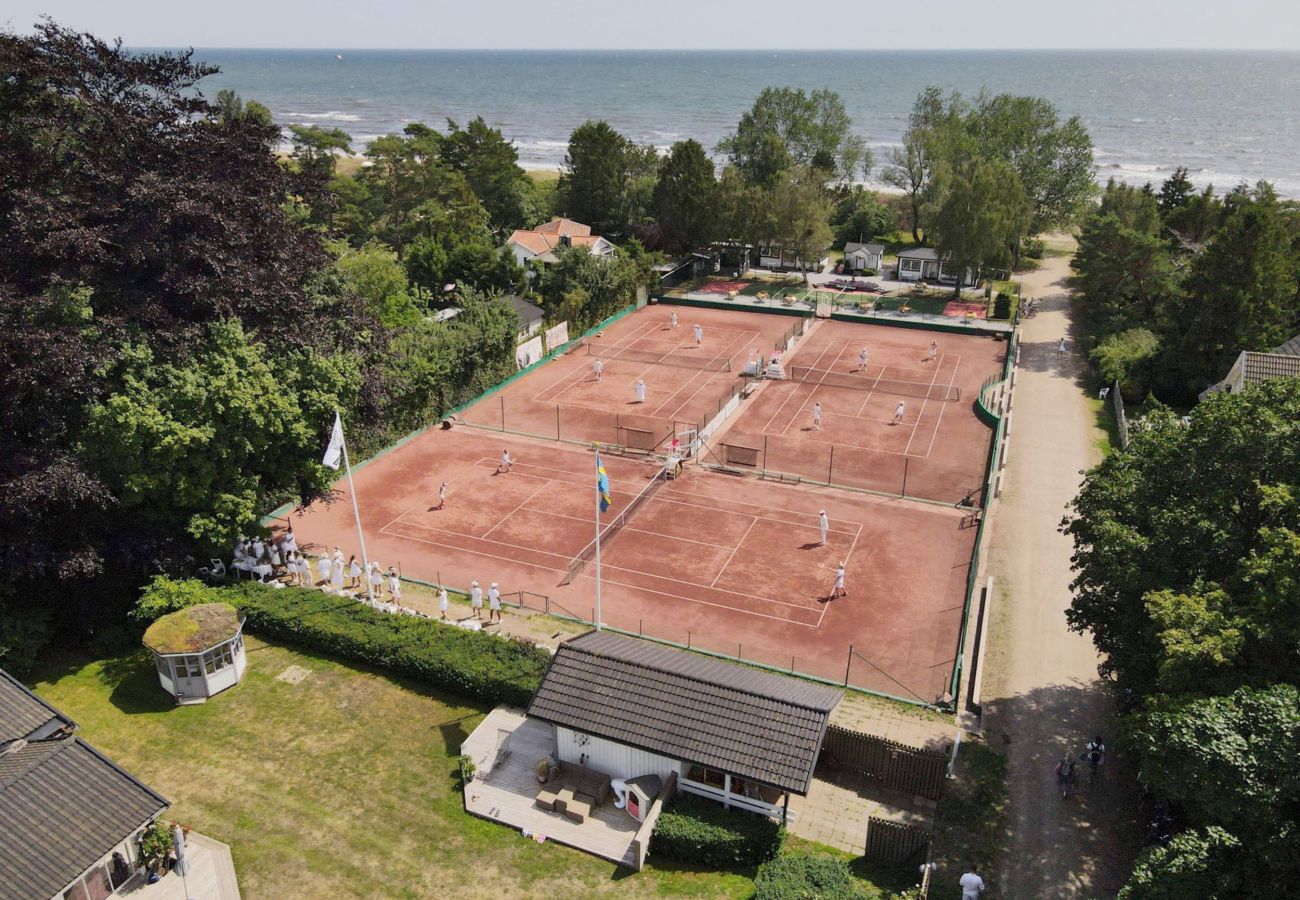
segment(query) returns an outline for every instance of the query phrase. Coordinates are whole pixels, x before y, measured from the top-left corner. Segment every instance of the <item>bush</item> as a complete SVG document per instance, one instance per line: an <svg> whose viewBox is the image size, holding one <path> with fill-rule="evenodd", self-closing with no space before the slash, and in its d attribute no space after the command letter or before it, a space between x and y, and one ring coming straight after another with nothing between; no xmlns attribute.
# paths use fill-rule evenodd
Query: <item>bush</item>
<svg viewBox="0 0 1300 900"><path fill-rule="evenodd" d="M994 305L993 318L998 319L1008 319L1011 317L1012 299L1008 292L1002 291L997 294Z"/></svg>
<svg viewBox="0 0 1300 900"><path fill-rule="evenodd" d="M1089 355L1103 380L1107 385L1119 381L1121 391L1126 400L1139 403L1148 393L1153 365L1159 349L1159 340L1149 329L1135 328L1107 336Z"/></svg>
<svg viewBox="0 0 1300 900"><path fill-rule="evenodd" d="M1027 258L1038 260L1043 258L1045 254L1045 243L1042 239L1034 238L1025 241L1022 246L1022 255Z"/></svg>
<svg viewBox="0 0 1300 900"><path fill-rule="evenodd" d="M144 623L151 623L162 616L191 606L214 602L214 597L210 588L202 582L195 579L174 580L162 575L156 575L142 591L141 596L134 609L130 613L131 618Z"/></svg>
<svg viewBox="0 0 1300 900"><path fill-rule="evenodd" d="M679 794L660 816L654 828L652 847L654 853L682 862L721 868L757 866L777 856L785 839L785 830L783 826L766 818L746 812L727 810L717 802L687 794Z"/></svg>
<svg viewBox="0 0 1300 900"><path fill-rule="evenodd" d="M539 685L550 658L545 650L522 640L460 629L431 619L380 612L358 602L306 588L274 589L254 581L234 586L207 589L211 601L227 601L246 614L246 629L255 634L289 642L347 660L361 662L422 681L430 686L487 702L526 706Z"/></svg>
<svg viewBox="0 0 1300 900"><path fill-rule="evenodd" d="M758 870L755 882L754 900L853 900L866 896L846 863L835 857L793 853L780 856L762 865Z"/></svg>

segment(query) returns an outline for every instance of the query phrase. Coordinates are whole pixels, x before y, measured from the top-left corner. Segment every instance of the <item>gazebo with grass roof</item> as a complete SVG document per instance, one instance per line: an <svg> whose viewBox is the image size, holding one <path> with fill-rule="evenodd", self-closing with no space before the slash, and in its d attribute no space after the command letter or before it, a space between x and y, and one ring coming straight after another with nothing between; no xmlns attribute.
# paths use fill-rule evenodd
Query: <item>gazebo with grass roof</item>
<svg viewBox="0 0 1300 900"><path fill-rule="evenodd" d="M208 603L189 607L159 618L145 632L143 643L153 654L161 685L181 704L199 703L239 682L246 668L246 662L242 631L243 621L232 605L224 603Z"/></svg>

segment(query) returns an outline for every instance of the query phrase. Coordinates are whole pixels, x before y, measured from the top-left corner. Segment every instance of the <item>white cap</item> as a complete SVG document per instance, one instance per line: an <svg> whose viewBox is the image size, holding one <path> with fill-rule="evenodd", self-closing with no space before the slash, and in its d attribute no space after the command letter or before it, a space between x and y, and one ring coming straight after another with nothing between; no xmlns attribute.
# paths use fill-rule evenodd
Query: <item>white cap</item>
<svg viewBox="0 0 1300 900"><path fill-rule="evenodd" d="M489 586L492 588L496 588L498 587L498 583L494 582Z"/></svg>
<svg viewBox="0 0 1300 900"><path fill-rule="evenodd" d="M475 587L479 586L479 581L478 583L476 580L471 582L471 587Z"/></svg>
<svg viewBox="0 0 1300 900"><path fill-rule="evenodd" d="M823 515L826 513L825 509L821 509L820 511L819 509L819 514Z"/></svg>

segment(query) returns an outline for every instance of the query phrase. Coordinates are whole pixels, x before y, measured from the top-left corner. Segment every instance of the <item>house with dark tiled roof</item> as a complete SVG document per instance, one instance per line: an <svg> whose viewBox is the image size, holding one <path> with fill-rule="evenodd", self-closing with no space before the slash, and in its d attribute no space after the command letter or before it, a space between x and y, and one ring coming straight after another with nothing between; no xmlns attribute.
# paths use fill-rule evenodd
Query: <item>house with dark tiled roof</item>
<svg viewBox="0 0 1300 900"><path fill-rule="evenodd" d="M169 807L168 801L76 735L77 724L0 669L0 900L101 900L138 885L134 880L141 868L137 845L138 835Z"/></svg>
<svg viewBox="0 0 1300 900"><path fill-rule="evenodd" d="M725 805L785 820L790 793L806 797L831 712L843 696L838 689L603 631L594 631L561 643L528 709L528 717L551 725L558 760L627 780L644 776L675 777L677 790L713 799Z"/></svg>
<svg viewBox="0 0 1300 900"><path fill-rule="evenodd" d="M591 226L560 217L555 218L533 229L516 229L505 243L522 266L535 259L545 264L557 261L555 251L562 247L575 246L586 247L591 254L600 257L608 257L614 253L614 245L603 237L591 234Z"/></svg>
<svg viewBox="0 0 1300 900"><path fill-rule="evenodd" d="M1273 378L1284 377L1300 377L1300 334L1269 352L1242 351L1224 379L1208 388L1199 395L1201 399L1215 393L1239 393L1248 387Z"/></svg>

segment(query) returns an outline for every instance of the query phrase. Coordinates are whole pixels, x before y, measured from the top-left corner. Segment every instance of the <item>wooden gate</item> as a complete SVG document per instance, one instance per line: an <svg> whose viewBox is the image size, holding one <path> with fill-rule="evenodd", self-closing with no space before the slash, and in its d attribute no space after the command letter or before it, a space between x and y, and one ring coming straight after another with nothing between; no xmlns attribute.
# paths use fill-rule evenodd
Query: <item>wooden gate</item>
<svg viewBox="0 0 1300 900"><path fill-rule="evenodd" d="M822 745L819 763L834 768L848 769L862 774L886 788L934 800L942 799L946 781L947 754L943 752L919 749L882 738L857 732L834 725L829 725Z"/></svg>
<svg viewBox="0 0 1300 900"><path fill-rule="evenodd" d="M875 817L869 817L866 841L866 857L890 866L912 868L919 867L926 859L932 835L924 828Z"/></svg>

